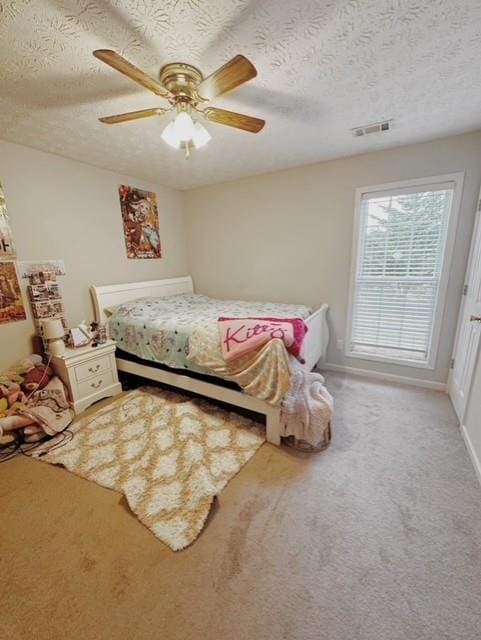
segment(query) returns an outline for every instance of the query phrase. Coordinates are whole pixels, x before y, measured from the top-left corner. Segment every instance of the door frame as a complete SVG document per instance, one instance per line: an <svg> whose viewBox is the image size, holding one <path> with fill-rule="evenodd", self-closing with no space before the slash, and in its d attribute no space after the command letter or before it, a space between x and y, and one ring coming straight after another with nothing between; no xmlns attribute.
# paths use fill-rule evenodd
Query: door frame
<svg viewBox="0 0 481 640"><path fill-rule="evenodd" d="M466 402L461 415L458 415L455 404L452 399L453 368L453 364L455 359L462 326L467 299L466 290L468 283L474 255L475 244L481 223L481 189L478 198L474 224L472 240L470 248L468 262L465 274L462 299L458 317L453 349L451 359L451 366L449 371L446 389L454 408L457 417L462 425L465 417L474 376L474 368L468 385L469 388L467 392L468 401ZM481 340L477 348L477 352L475 357L476 361L481 351Z"/></svg>

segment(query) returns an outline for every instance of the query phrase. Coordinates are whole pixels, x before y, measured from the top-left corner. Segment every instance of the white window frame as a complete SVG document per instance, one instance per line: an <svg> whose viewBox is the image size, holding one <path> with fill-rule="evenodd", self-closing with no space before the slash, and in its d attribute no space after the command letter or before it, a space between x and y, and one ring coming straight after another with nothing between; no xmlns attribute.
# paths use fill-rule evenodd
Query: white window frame
<svg viewBox="0 0 481 640"><path fill-rule="evenodd" d="M377 362L389 363L403 366L434 370L436 365L447 292L456 237L464 180L464 171L455 173L439 175L368 186L357 188L355 192L355 209L351 261L348 311L344 353L346 357ZM447 231L446 242L438 291L434 311L434 320L427 362L411 359L400 359L390 356L364 354L352 351L351 344L353 324L354 299L359 248L359 234L361 218L361 209L362 199L365 194L371 194L384 191L415 187L422 185L430 186L448 182L454 182L454 191Z"/></svg>

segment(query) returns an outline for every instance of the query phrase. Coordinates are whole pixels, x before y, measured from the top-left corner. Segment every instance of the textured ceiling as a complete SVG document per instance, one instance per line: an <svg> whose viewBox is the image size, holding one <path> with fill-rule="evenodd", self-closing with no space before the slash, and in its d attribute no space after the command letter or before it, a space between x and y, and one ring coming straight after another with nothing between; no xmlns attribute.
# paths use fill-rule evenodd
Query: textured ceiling
<svg viewBox="0 0 481 640"><path fill-rule="evenodd" d="M179 188L185 188L481 128L481 0L0 0L0 137L85 162ZM164 102L95 59L90 52L97 48L112 48L155 77L163 63L180 60L199 66L206 75L239 52L250 58L259 70L257 78L212 104L267 119L265 130L255 135L207 122L213 140L188 161L161 141L160 134L167 119L157 118L112 126L101 125L98 116L160 105ZM348 131L351 127L393 117L395 126L390 132L357 139Z"/></svg>

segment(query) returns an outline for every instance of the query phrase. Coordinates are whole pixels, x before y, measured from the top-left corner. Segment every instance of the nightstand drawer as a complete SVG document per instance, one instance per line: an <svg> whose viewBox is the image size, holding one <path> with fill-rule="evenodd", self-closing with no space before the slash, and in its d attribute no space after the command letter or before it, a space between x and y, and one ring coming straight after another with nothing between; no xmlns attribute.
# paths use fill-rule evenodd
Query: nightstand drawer
<svg viewBox="0 0 481 640"><path fill-rule="evenodd" d="M106 355L85 362L74 367L75 371L75 377L78 382L81 382L101 372L110 370L111 366L110 356Z"/></svg>
<svg viewBox="0 0 481 640"><path fill-rule="evenodd" d="M101 372L94 376L92 376L88 379L84 381L79 383L77 387L80 397L85 397L112 385L114 382L112 371L109 368L108 370Z"/></svg>

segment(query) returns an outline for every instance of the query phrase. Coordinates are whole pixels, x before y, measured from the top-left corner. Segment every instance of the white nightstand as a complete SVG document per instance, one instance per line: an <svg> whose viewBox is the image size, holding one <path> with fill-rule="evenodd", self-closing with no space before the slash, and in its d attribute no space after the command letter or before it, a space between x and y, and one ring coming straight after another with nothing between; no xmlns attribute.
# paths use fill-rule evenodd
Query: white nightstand
<svg viewBox="0 0 481 640"><path fill-rule="evenodd" d="M104 344L94 347L90 346L74 349L67 348L64 354L60 356L52 356L51 363L56 373L69 388L72 407L77 415L84 410L91 404L103 398L115 395L121 392L121 386L118 380L115 358L115 351L116 343L110 340Z"/></svg>

